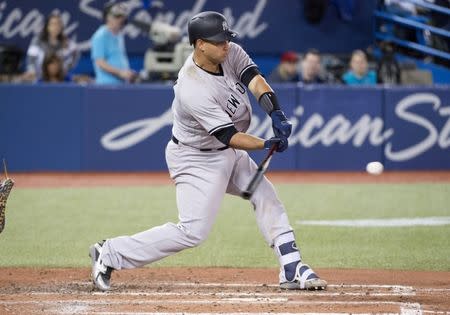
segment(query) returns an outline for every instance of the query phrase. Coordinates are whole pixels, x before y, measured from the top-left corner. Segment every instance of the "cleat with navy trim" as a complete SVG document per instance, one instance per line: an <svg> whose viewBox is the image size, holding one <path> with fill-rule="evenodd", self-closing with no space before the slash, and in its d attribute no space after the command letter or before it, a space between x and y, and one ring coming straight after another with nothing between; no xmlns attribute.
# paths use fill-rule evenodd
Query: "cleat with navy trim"
<svg viewBox="0 0 450 315"><path fill-rule="evenodd" d="M327 281L320 279L318 275L306 264L299 262L296 268L296 273L293 281L287 281L284 275L284 272L280 272L280 288L290 290L325 290L327 286Z"/></svg>
<svg viewBox="0 0 450 315"><path fill-rule="evenodd" d="M110 281L111 275L113 268L110 267L103 264L102 260L100 258L103 248L102 248L104 242L99 242L94 244L90 246L89 251L89 256L91 257L92 271L91 276L94 284L98 289L102 291L106 291L110 290Z"/></svg>

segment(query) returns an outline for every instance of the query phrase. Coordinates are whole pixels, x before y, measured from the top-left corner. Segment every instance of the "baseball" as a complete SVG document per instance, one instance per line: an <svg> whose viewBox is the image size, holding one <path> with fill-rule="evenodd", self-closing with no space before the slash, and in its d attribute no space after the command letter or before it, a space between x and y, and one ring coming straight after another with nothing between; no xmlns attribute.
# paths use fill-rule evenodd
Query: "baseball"
<svg viewBox="0 0 450 315"><path fill-rule="evenodd" d="M384 168L382 163L375 161L376 162L371 162L366 165L366 171L370 174L375 175L379 175L382 173Z"/></svg>

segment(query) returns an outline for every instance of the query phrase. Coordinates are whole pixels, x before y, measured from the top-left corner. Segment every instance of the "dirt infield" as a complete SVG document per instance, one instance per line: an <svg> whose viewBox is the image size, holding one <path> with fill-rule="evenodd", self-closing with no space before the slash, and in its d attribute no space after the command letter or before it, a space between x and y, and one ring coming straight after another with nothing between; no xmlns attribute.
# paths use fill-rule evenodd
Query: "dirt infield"
<svg viewBox="0 0 450 315"><path fill-rule="evenodd" d="M40 172L42 173L14 173L9 176L15 180L17 188L56 187L82 187L105 186L128 186L159 185L172 184L167 172L149 173L140 172L135 173L58 173ZM380 182L385 183L443 182L450 182L450 171L422 171L418 172L385 172L378 176L370 175L364 172L269 172L267 176L275 183L376 183Z"/></svg>
<svg viewBox="0 0 450 315"><path fill-rule="evenodd" d="M318 269L318 273L330 283L328 289L322 292L288 291L280 290L277 284L278 273L276 269L196 268L161 268L151 267L112 273L113 291L106 293L95 291L89 277L90 270L86 268L0 268L0 314L193 314L204 313L215 314L234 313L245 314L326 313L343 314L358 313L415 314L450 314L450 272L329 269ZM17 173L9 176L15 179L17 188L38 187L130 186L171 184L167 173L75 173L45 173L23 174ZM450 182L450 172L395 172L385 173L380 176L372 176L362 173L277 173L269 173L271 180L277 183L295 182L300 183L335 183L418 182Z"/></svg>
<svg viewBox="0 0 450 315"><path fill-rule="evenodd" d="M276 283L277 269L193 268L145 268L112 273L113 290L107 293L95 291L89 277L89 269L39 269L3 268L1 272L0 287L0 314L113 314L192 313L366 313L425 314L433 312L448 312L450 308L450 272L424 272L322 269L317 271L330 282L328 290L319 292L307 291L281 291Z"/></svg>

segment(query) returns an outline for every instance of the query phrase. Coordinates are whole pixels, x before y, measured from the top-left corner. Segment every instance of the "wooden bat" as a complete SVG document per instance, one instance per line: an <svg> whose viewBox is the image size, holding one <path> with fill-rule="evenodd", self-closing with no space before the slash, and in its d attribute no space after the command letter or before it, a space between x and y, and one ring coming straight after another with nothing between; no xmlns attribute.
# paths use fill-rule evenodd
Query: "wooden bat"
<svg viewBox="0 0 450 315"><path fill-rule="evenodd" d="M261 181L270 163L272 157L277 148L277 144L273 144L269 151L267 155L259 165L255 174L252 178L246 189L246 190L241 193L242 198L246 199L250 199Z"/></svg>

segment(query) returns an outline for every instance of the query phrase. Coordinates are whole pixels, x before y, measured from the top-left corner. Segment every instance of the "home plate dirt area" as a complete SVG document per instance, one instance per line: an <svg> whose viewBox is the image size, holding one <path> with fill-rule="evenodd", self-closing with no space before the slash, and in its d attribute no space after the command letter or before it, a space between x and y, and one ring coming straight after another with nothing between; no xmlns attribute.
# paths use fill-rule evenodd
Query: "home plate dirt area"
<svg viewBox="0 0 450 315"><path fill-rule="evenodd" d="M113 273L112 283L113 289L106 293L95 290L89 278L90 270L86 268L52 269L26 268L2 268L2 276L0 280L0 314L221 314L225 313L254 314L314 313L355 314L379 313L398 314L450 314L450 272L432 272L332 269L318 269L319 274L330 283L327 291L290 291L280 290L276 282L278 272L275 268L267 269L205 268L157 268L151 267Z"/></svg>

